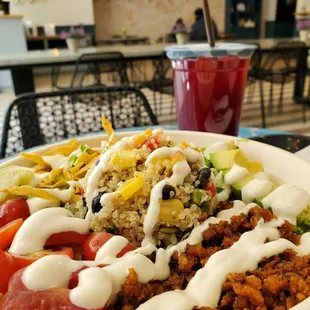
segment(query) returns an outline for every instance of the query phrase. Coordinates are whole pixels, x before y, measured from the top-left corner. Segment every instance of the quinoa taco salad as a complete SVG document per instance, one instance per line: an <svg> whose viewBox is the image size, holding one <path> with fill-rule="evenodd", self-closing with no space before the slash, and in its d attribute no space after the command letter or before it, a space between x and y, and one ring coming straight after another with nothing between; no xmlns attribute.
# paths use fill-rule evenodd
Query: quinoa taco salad
<svg viewBox="0 0 310 310"><path fill-rule="evenodd" d="M139 309L212 310L240 309L261 310L310 309L310 195L307 189L291 184L282 184L265 170L263 164L248 157L240 147L238 139L198 147L190 141L177 142L161 129L145 131L118 139L108 120L103 117L103 125L108 137L99 148L90 147L74 139L41 153L21 153L27 166L10 165L0 168L0 310L86 309L127 310Z"/></svg>

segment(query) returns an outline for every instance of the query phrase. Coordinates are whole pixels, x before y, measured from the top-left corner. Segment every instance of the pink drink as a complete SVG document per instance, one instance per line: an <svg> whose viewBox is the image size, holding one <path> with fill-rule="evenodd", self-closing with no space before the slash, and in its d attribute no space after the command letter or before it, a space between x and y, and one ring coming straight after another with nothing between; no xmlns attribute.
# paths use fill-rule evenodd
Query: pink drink
<svg viewBox="0 0 310 310"><path fill-rule="evenodd" d="M183 130L201 131L232 135L237 135L239 127L240 116L244 93L247 81L247 76L250 65L250 56L224 55L226 56L212 57L214 56L182 59L172 59L172 64L174 71L174 85L178 122L179 128Z"/></svg>

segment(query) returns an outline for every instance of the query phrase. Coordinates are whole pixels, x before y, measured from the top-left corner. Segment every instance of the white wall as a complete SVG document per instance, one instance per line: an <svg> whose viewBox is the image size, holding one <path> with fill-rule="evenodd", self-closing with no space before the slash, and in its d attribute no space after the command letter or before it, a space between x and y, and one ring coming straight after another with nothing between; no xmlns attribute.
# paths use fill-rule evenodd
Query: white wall
<svg viewBox="0 0 310 310"><path fill-rule="evenodd" d="M309 12L310 8L310 0L297 0L296 10L299 11L300 11L305 7Z"/></svg>
<svg viewBox="0 0 310 310"><path fill-rule="evenodd" d="M10 14L20 14L24 15L24 20L31 20L34 24L39 25L43 25L46 23L53 23L56 25L69 25L82 23L85 24L94 24L93 1L91 0L47 0L36 3L30 3L29 1L25 1L26 4L14 5L11 0L10 7Z"/></svg>

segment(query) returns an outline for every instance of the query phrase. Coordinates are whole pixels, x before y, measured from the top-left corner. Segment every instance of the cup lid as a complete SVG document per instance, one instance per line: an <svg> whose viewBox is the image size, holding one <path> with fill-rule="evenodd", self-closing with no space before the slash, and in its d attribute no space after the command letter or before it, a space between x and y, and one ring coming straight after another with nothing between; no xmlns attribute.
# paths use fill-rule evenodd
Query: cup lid
<svg viewBox="0 0 310 310"><path fill-rule="evenodd" d="M220 43L216 43L215 47L210 47L210 45L206 43L198 44L174 45L166 47L165 50L168 58L174 60L179 60L188 58L211 57L217 57L233 55L236 56L251 57L257 47L256 45L252 45L237 43L222 43L218 42Z"/></svg>

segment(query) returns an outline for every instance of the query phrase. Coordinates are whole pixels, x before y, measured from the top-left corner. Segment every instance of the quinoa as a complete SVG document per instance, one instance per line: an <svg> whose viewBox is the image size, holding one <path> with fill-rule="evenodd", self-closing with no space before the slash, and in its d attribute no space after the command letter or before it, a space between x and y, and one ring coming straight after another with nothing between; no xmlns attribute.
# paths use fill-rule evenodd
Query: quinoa
<svg viewBox="0 0 310 310"><path fill-rule="evenodd" d="M115 233L123 236L136 246L140 246L144 237L143 226L144 218L147 212L150 202L151 191L158 182L171 177L173 168L173 164L170 158L159 158L146 165L145 163L152 151L144 145L142 148L133 148L136 158L136 165L127 169L122 168L121 164L109 163L105 172L101 177L99 181L98 188L99 193L114 193L105 199L104 207L94 216L90 226L93 231L98 232L111 230ZM188 163L190 167L190 173L186 176L182 185L174 186L175 192L173 199L179 200L183 204L184 209L176 214L177 219L173 224L159 219L154 228L153 236L156 241L158 246L164 247L178 243L182 238L196 226L199 225L199 219L204 211L196 204L191 199L191 193L197 185L197 174L202 167L196 162L192 163ZM144 182L143 186L128 199L124 199L122 195L117 192L118 188L128 180L134 177L136 172L142 172ZM168 144L167 140L161 141L161 147ZM206 199L211 199L206 192Z"/></svg>

